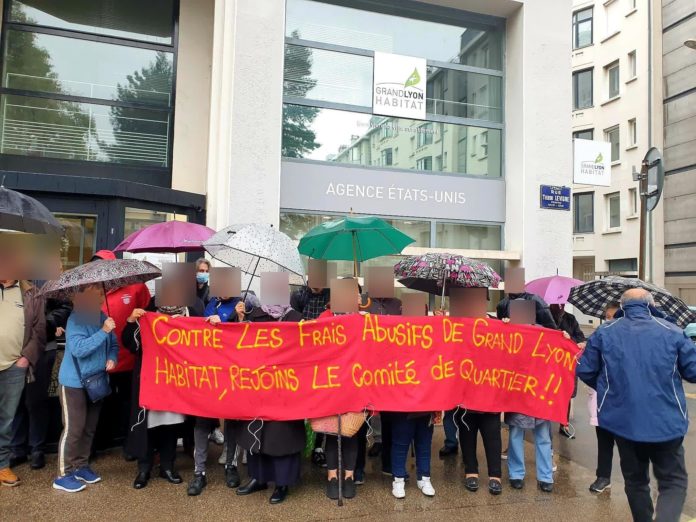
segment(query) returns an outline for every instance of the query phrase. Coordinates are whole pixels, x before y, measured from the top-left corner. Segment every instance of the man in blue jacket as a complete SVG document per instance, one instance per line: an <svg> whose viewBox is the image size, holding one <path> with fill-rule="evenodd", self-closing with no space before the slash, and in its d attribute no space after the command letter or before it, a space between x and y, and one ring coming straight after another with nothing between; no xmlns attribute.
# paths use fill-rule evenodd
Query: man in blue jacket
<svg viewBox="0 0 696 522"><path fill-rule="evenodd" d="M577 366L577 376L597 392L599 426L613 433L619 450L621 467L625 482L625 489L635 521L652 521L654 509L659 521L679 521L687 490L687 474L682 443L688 428L687 403L681 379L696 383L696 346L687 338L682 330L670 322L652 315L649 307L654 305L652 296L644 289L630 289L621 298L623 317L605 323L591 336ZM654 475L658 481L659 493L655 509L651 500L649 466L652 461Z"/></svg>

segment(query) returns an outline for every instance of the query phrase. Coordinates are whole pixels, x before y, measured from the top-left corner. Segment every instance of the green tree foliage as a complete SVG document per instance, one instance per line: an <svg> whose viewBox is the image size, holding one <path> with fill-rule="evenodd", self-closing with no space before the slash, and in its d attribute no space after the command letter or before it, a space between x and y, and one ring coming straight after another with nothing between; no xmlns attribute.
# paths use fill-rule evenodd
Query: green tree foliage
<svg viewBox="0 0 696 522"><path fill-rule="evenodd" d="M285 105L283 112L283 124L282 157L301 158L320 146L316 139L316 134L310 127L319 112L318 108L295 105ZM285 67L286 77L291 77L292 81L285 81L285 95L302 98L316 85L316 80L312 78L312 50L304 47L296 46L285 46ZM295 38L299 38L299 34L295 31L291 34Z"/></svg>

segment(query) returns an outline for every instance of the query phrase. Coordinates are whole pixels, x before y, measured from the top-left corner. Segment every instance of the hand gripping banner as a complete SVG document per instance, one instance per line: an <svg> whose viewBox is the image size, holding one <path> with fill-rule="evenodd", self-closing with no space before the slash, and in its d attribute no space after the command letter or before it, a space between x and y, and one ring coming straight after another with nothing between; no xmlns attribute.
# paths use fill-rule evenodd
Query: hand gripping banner
<svg viewBox="0 0 696 522"><path fill-rule="evenodd" d="M567 421L568 406L574 387L576 360L580 349L560 332L533 326L510 325L491 318L422 317L347 315L305 322L231 323L212 326L200 318L175 318L148 312L140 321L143 350L140 403L146 409L170 411L212 418L284 420L311 418L367 409L406 412L447 410L458 406L477 411L516 412L563 423Z"/></svg>

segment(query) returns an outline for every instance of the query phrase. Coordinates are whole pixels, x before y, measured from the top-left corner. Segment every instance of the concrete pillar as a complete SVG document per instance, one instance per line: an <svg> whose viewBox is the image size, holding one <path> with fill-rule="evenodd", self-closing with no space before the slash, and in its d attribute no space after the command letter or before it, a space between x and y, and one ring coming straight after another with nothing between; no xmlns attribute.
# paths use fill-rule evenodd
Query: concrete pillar
<svg viewBox="0 0 696 522"><path fill-rule="evenodd" d="M210 142L208 158L208 225L217 229L233 223L262 222L278 225L279 215L280 172L282 113L282 91L285 3L277 0L215 0L211 104Z"/></svg>

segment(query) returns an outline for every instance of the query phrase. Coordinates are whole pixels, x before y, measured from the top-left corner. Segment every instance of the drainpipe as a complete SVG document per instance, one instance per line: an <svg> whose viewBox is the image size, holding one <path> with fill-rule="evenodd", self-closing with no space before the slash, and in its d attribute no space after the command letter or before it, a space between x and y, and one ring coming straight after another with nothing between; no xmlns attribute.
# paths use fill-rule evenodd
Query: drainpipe
<svg viewBox="0 0 696 522"><path fill-rule="evenodd" d="M652 76L653 72L652 61L653 63L652 20L653 0L648 0L648 90L648 150L652 147L653 143L652 108L652 84L653 80ZM648 212L648 247L649 269L648 281L653 283L653 228L652 212Z"/></svg>

